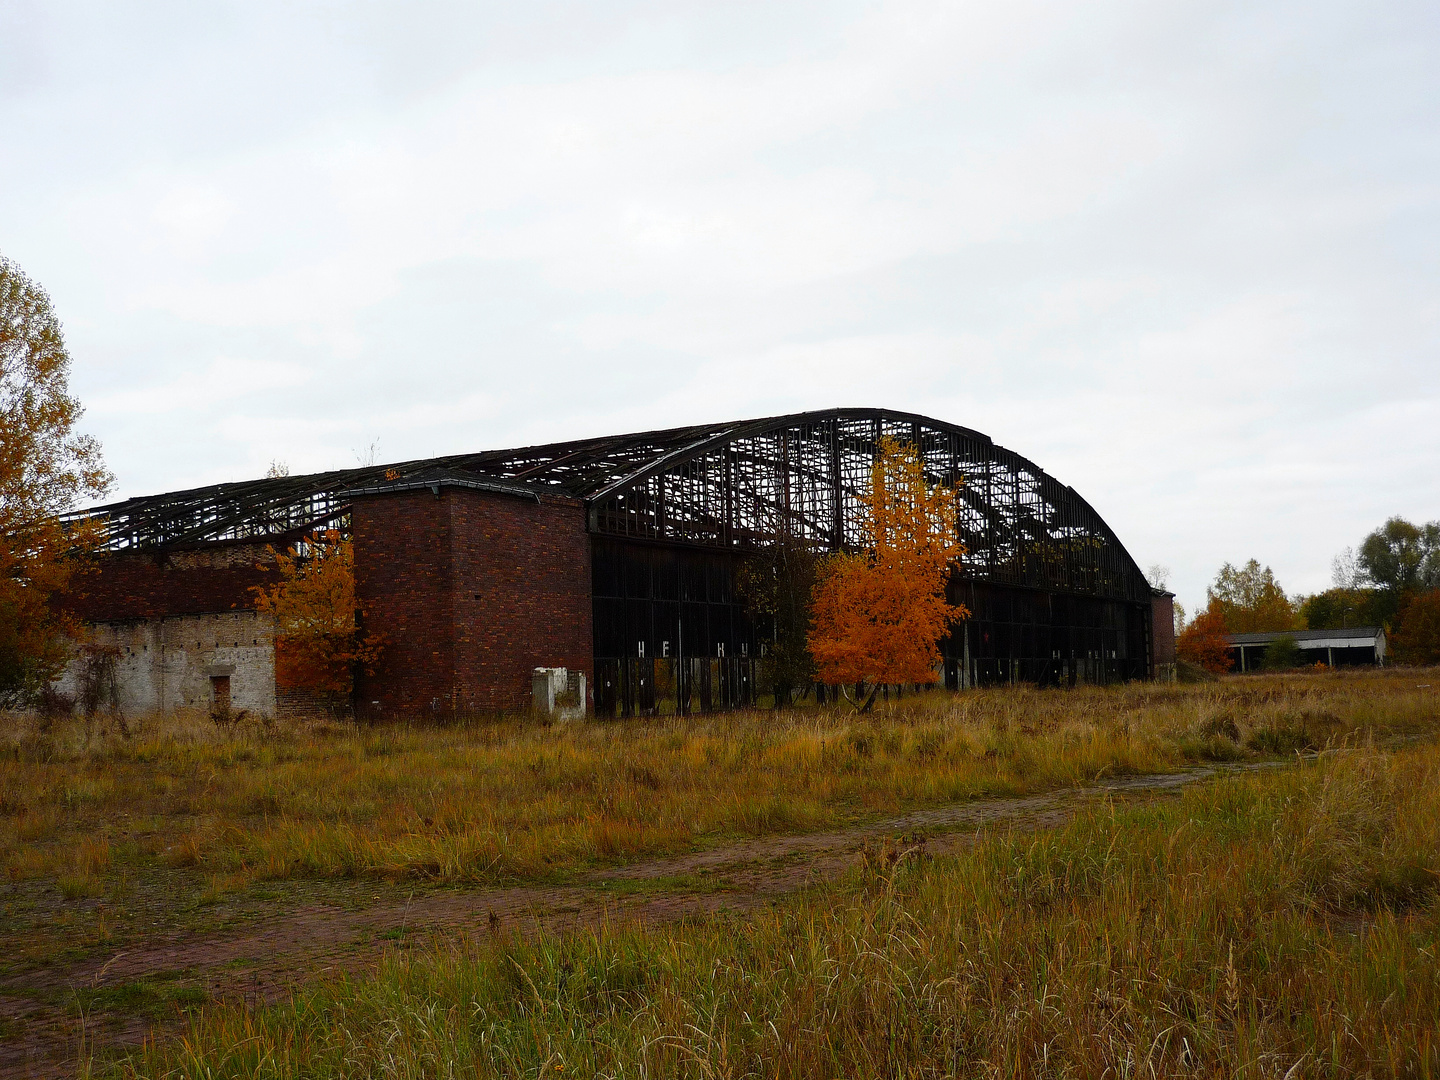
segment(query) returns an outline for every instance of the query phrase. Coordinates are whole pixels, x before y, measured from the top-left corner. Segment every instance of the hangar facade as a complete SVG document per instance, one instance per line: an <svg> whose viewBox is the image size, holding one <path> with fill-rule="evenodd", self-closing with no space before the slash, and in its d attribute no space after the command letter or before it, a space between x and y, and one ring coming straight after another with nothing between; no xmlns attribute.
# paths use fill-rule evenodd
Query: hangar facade
<svg viewBox="0 0 1440 1080"><path fill-rule="evenodd" d="M303 691L275 684L274 631L253 610L249 587L274 579L272 546L285 546L317 528L339 528L353 538L357 594L367 625L387 639L378 665L356 688L359 713L443 715L527 706L535 667L563 667L587 677L589 704L598 715L701 710L760 702L766 627L753 624L734 586L741 561L785 534L823 553L858 544L860 499L880 440L888 436L918 448L930 479L956 487L966 556L949 593L973 613L942 644L945 683L953 689L1000 683L1068 685L1163 677L1174 662L1170 597L1154 590L1110 528L1079 494L979 432L923 416L880 409L836 409L236 483L137 498L82 512L105 521L107 553L71 602L115 653L123 705L134 708L204 707L217 701L267 714L306 707Z"/></svg>

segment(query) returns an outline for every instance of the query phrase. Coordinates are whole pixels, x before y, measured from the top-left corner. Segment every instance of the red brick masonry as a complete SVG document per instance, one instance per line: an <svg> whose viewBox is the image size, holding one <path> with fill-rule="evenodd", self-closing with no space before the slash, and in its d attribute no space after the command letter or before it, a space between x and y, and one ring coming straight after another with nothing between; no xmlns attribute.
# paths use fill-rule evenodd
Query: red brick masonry
<svg viewBox="0 0 1440 1080"><path fill-rule="evenodd" d="M523 497L442 486L438 496L428 489L358 495L351 502L358 598L367 628L385 634L384 651L373 675L362 679L359 696L362 709L378 701L381 713L439 715L527 707L534 666L562 666L585 673L593 685L590 545L582 502L547 497L538 503Z"/></svg>
<svg viewBox="0 0 1440 1080"><path fill-rule="evenodd" d="M235 544L197 550L147 554L114 554L99 559L93 569L74 578L65 605L84 621L99 622L222 612L253 608L255 602L249 587L275 581L275 570L259 568L261 563L274 563L265 545Z"/></svg>
<svg viewBox="0 0 1440 1080"><path fill-rule="evenodd" d="M1154 666L1164 664L1174 664L1176 660L1176 647L1174 631L1174 596L1167 594L1152 596L1152 629L1153 651L1152 674Z"/></svg>

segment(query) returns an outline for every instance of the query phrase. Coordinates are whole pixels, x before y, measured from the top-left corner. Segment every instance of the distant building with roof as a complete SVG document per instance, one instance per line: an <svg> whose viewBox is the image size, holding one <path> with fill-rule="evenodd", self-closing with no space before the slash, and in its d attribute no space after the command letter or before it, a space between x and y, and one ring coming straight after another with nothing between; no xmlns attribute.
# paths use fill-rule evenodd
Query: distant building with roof
<svg viewBox="0 0 1440 1080"><path fill-rule="evenodd" d="M1357 628L1230 634L1225 636L1230 649L1233 670L1243 672L1262 668L1266 650L1274 642L1283 637L1293 638L1306 664L1324 663L1329 667L1352 666L1383 666L1386 654L1386 636L1383 627L1357 627Z"/></svg>

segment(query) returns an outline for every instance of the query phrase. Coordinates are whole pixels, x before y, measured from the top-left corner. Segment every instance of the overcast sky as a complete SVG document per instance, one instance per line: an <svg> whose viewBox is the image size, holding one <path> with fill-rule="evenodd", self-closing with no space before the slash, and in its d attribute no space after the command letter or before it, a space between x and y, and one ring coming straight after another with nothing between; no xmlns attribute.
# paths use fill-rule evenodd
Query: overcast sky
<svg viewBox="0 0 1440 1080"><path fill-rule="evenodd" d="M1182 601L1193 607L1221 562L1260 558L1291 592L1326 588L1332 556L1392 514L1440 519L1440 11L1436 3L778 3L75 3L0 1L0 248L48 290L65 325L78 391L124 496L257 476L276 458L298 472L351 465L377 440L380 461L842 405L904 408L980 429L1080 490L1142 564L1167 564Z"/></svg>

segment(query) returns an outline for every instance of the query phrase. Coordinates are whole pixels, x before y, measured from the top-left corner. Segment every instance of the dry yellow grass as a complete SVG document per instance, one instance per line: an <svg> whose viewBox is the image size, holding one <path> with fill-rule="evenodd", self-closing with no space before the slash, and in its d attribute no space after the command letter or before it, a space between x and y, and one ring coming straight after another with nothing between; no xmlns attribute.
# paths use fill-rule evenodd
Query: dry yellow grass
<svg viewBox="0 0 1440 1080"><path fill-rule="evenodd" d="M480 720L444 728L313 723L227 733L200 717L130 719L128 733L78 722L44 731L15 721L0 739L0 859L10 880L64 876L76 893L95 890L108 874L153 864L192 870L212 884L337 876L368 876L456 881L541 880L594 864L682 850L733 836L807 830L897 809L1087 783L1101 776L1166 771L1207 759L1238 758L1425 731L1435 723L1436 699L1410 672L1235 679L1199 687L1142 685L1070 691L998 690L912 695L870 718L818 709L544 726L524 718Z"/></svg>
<svg viewBox="0 0 1440 1080"><path fill-rule="evenodd" d="M821 889L752 918L541 937L529 943L460 942L424 955L393 958L375 978L328 979L274 1008L215 1007L182 1038L159 1042L113 1068L124 1077L786 1077L1428 1077L1440 1073L1440 752L1433 743L1391 753L1366 748L1303 760L1299 768L1263 771L1190 788L1181 798L1133 808L1102 806L1054 833L995 838L954 859L875 858L839 887Z"/></svg>

